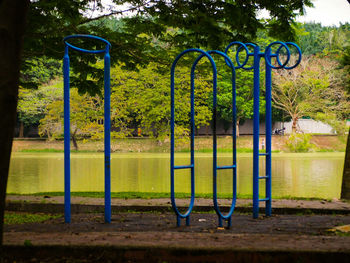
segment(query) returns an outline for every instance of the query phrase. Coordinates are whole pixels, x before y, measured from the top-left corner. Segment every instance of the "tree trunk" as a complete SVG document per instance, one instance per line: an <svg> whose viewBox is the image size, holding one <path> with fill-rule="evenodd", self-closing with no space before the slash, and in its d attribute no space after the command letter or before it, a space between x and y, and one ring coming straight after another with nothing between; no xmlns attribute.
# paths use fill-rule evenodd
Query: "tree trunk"
<svg viewBox="0 0 350 263"><path fill-rule="evenodd" d="M297 129L297 124L298 118L296 117L292 117L292 133L296 133Z"/></svg>
<svg viewBox="0 0 350 263"><path fill-rule="evenodd" d="M237 120L236 125L236 136L239 137L240 136L239 127L239 120Z"/></svg>
<svg viewBox="0 0 350 263"><path fill-rule="evenodd" d="M347 142L345 158L343 174L342 182L341 197L342 199L346 199L350 200L350 127L349 130Z"/></svg>
<svg viewBox="0 0 350 263"><path fill-rule="evenodd" d="M77 130L75 130L73 134L71 136L73 144L74 147L76 151L78 151L78 147L76 137Z"/></svg>
<svg viewBox="0 0 350 263"><path fill-rule="evenodd" d="M16 113L18 93L18 88L20 64L20 54L25 24L26 16L29 4L29 0L0 0L0 86L0 111L2 115L0 119L0 202L0 246L2 245L3 239L3 224L7 182L14 129L16 122Z"/></svg>
<svg viewBox="0 0 350 263"><path fill-rule="evenodd" d="M24 136L24 126L23 122L20 122L19 135L20 138L23 138Z"/></svg>

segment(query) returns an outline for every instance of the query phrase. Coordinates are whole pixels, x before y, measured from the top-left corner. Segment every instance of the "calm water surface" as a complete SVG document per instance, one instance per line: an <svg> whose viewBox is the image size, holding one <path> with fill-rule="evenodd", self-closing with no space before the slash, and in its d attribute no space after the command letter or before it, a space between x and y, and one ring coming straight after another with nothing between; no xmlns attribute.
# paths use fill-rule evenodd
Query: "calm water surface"
<svg viewBox="0 0 350 263"><path fill-rule="evenodd" d="M283 196L332 198L340 198L342 172L344 161L344 153L299 153L291 154L277 153L273 155L272 168L272 193L274 197ZM161 154L145 153L133 153L121 154L112 154L111 170L112 192L122 192L126 191L139 192L170 192L170 162L168 153ZM23 194L41 192L64 192L63 153L13 153L11 161L7 192ZM88 153L84 154L71 154L71 191L104 191L104 174L103 153ZM211 154L197 153L195 168L197 193L212 193L212 161ZM238 194L247 195L252 194L252 154L238 154ZM218 188L220 193L230 193L232 189L232 176L230 170L220 170L218 174ZM176 170L176 192L190 192L189 170ZM189 164L189 154L183 153L176 153L176 165L184 165ZM219 165L229 165L232 158L229 153L219 154ZM261 157L260 166L261 176L264 172L265 166ZM264 193L264 181L260 180L261 193Z"/></svg>

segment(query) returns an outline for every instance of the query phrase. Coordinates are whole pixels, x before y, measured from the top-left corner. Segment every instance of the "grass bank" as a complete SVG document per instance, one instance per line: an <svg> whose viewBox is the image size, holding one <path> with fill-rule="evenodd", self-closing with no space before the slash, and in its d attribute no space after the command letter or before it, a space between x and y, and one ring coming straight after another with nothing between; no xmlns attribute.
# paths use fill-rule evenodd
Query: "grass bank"
<svg viewBox="0 0 350 263"><path fill-rule="evenodd" d="M170 198L170 193L164 192L165 193L153 192L112 192L111 195L112 198L127 199L153 199L166 198ZM76 197L104 198L104 192L71 192L71 196ZM308 198L288 196L273 196L273 199L298 200L324 200L331 201L330 199L316 198ZM64 196L64 192L39 192L41 193L27 194L23 194L23 196L44 196L51 197L60 196ZM212 193L196 193L196 198L201 198L212 199ZM176 198L182 199L186 198L190 198L190 193L176 193ZM224 199L228 199L232 198L232 194L219 193L217 197ZM252 199L252 195L246 195L238 194L236 199ZM19 195L21 194L9 193L6 195ZM263 196L260 197L263 198Z"/></svg>
<svg viewBox="0 0 350 263"><path fill-rule="evenodd" d="M113 140L111 144L111 152L145 152L162 153L169 152L170 146L169 140L161 141L150 138L128 138L122 139ZM62 141L55 141L15 139L13 143L13 152L63 152L64 146ZM346 143L346 136L313 135L310 142L314 145L312 151L319 152L324 152L345 151ZM96 141L87 140L78 142L79 150L71 152L104 152L104 145L103 141ZM237 138L237 152L242 153L248 153L252 152L253 144L253 137L244 135ZM199 137L195 139L195 150L198 152L212 152L212 137ZM272 150L275 152L289 152L286 143L288 136L272 136ZM218 152L232 152L232 139L227 136L221 136L217 138ZM176 141L176 152L190 152L190 146L189 141Z"/></svg>

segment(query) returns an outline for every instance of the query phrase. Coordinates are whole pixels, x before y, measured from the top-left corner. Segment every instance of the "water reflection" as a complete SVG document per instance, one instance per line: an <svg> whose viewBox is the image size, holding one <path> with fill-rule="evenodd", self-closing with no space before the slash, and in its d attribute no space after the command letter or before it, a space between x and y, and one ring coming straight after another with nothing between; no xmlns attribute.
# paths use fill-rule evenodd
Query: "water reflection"
<svg viewBox="0 0 350 263"><path fill-rule="evenodd" d="M274 197L281 196L334 198L339 198L340 193L344 153L320 153L318 154L274 154L272 164L272 192ZM113 154L111 166L113 192L133 191L146 192L170 192L169 165L169 154L133 154ZM62 192L64 183L63 164L63 154L51 153L34 154L30 153L14 153L12 157L7 192L11 193ZM104 179L103 154L72 154L71 165L71 191L104 191ZM212 193L212 159L210 154L198 154L195 162L196 182L196 193ZM252 195L252 156L248 154L240 154L238 158L238 194L247 195ZM177 192L190 192L190 175L189 170L175 170L175 188ZM220 193L232 193L232 170L220 170L218 174L218 189ZM176 165L189 164L189 154L176 154ZM232 161L231 155L225 153L219 155L219 165L229 165ZM264 173L265 166L262 158L260 164L260 173ZM261 193L264 193L265 183L261 180L260 187Z"/></svg>

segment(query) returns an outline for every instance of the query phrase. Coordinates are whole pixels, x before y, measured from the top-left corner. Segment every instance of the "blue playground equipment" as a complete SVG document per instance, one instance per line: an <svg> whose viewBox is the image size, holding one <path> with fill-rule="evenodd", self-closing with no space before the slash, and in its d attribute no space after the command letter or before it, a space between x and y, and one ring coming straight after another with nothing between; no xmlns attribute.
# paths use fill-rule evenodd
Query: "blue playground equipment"
<svg viewBox="0 0 350 263"><path fill-rule="evenodd" d="M186 218L186 225L190 225L190 215L193 209L195 195L194 129L195 131L194 114L194 96L195 86L194 82L196 65L204 57L208 58L211 64L213 73L213 123L212 127L213 135L213 198L214 208L218 216L218 225L222 228L222 221L226 219L228 228L231 226L231 218L235 207L237 191L237 183L236 173L237 169L236 154L236 89L240 89L235 84L237 69L252 70L254 74L253 85L254 106L253 115L253 218L258 218L259 214L259 202L265 202L265 212L266 216L271 216L271 140L272 128L271 87L272 69L293 69L300 63L302 55L300 49L295 43L289 42L284 43L279 41L274 42L268 45L262 53L258 45L251 43L244 43L236 41L229 44L225 49L225 53L218 51L210 51L206 52L200 49L188 49L179 54L175 59L171 68L171 149L170 163L171 203L177 217L177 226L181 225L181 218ZM190 135L191 139L190 146L191 161L190 165L175 165L175 69L177 63L181 57L190 52L196 52L201 54L193 64L191 70L191 117L190 119L191 131ZM232 69L232 107L233 111L232 122L233 154L232 165L224 166L217 166L217 159L216 126L217 69L211 54L215 54L223 56L227 65ZM191 169L191 198L188 210L184 213L180 213L176 205L175 196L175 169ZM229 212L225 215L222 214L219 208L217 200L217 171L222 169L232 169L233 175L232 203ZM259 139L260 135L259 126L259 119L260 111L259 107L260 85L260 62L261 58L265 58L265 89L266 111L265 116L266 128L265 132L266 150L262 153L259 152ZM298 54L298 58L293 66L288 66L291 56L289 46L294 47ZM265 156L266 167L264 176L259 175L259 156ZM259 180L266 179L265 198L259 198ZM235 58L237 66L235 66L227 54L232 46L237 46ZM240 61L240 52L244 50L246 55L242 64ZM253 57L253 66L246 66L250 57ZM282 64L280 57L283 54L286 58ZM272 50L272 47L278 45L274 54ZM273 66L272 58L276 59ZM252 48L253 52L249 51L248 47ZM285 55L280 52L285 50Z"/></svg>
<svg viewBox="0 0 350 263"><path fill-rule="evenodd" d="M93 35L71 35L64 38L65 48L65 52L63 60L64 90L64 185L65 199L64 197L65 209L65 222L70 224L71 218L71 208L70 185L70 109L70 77L69 73L70 69L70 62L68 52L70 48L76 51L92 54L97 54L104 53L104 129L104 159L105 169L104 167L105 175L105 222L110 223L111 221L111 189L110 184L111 180L110 165L110 132L111 128L110 115L110 56L109 52L111 45L107 40ZM105 49L97 50L89 50L77 47L67 41L75 38L90 39L102 42L105 44Z"/></svg>

